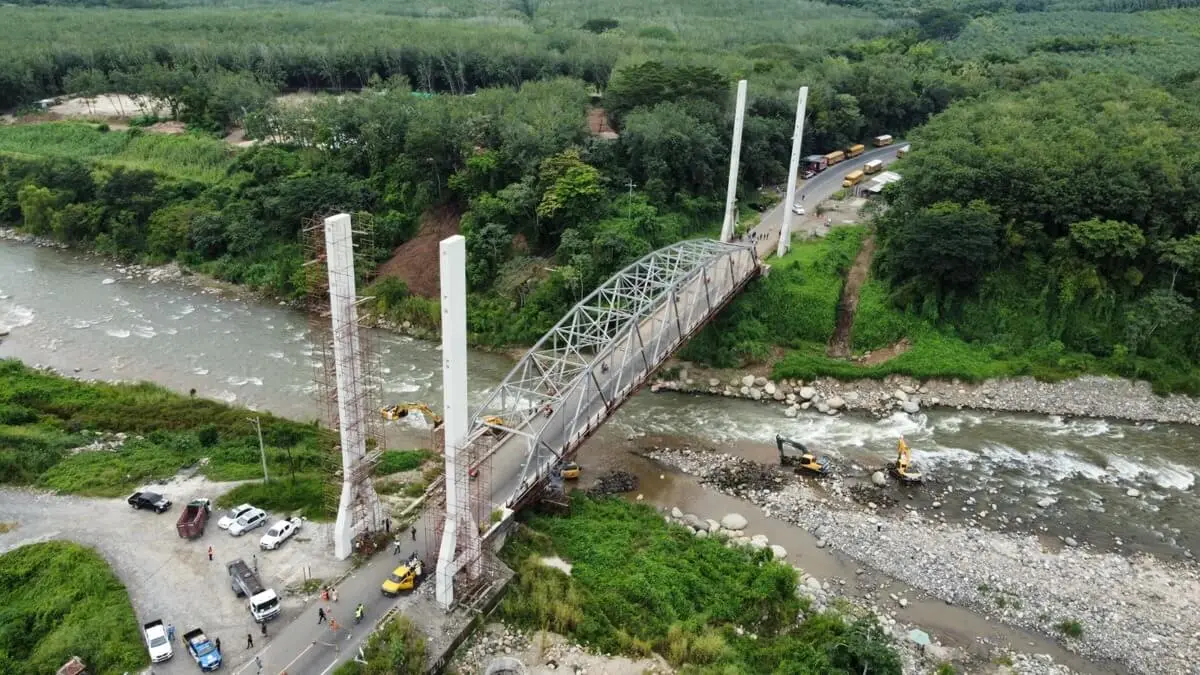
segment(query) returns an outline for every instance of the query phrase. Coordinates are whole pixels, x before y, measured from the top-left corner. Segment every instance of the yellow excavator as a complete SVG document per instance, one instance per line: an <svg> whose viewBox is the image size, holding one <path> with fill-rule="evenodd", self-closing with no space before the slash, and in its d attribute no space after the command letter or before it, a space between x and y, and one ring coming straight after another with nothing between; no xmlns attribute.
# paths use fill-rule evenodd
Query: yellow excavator
<svg viewBox="0 0 1200 675"><path fill-rule="evenodd" d="M435 428L440 427L443 423L442 417L433 412L428 406L422 403L397 403L382 408L381 412L385 419L392 420L396 420L405 418L412 412L420 412L430 421Z"/></svg>
<svg viewBox="0 0 1200 675"><path fill-rule="evenodd" d="M790 466L794 468L795 473L806 473L819 476L825 476L829 474L830 464L827 457L818 457L808 450L806 446L796 441L784 438L777 434L776 441L782 466Z"/></svg>
<svg viewBox="0 0 1200 675"><path fill-rule="evenodd" d="M923 481L923 477L921 473L914 468L911 462L911 452L903 436L901 436L898 443L897 450L898 453L896 461L888 465L889 472L896 478L904 483L919 483Z"/></svg>

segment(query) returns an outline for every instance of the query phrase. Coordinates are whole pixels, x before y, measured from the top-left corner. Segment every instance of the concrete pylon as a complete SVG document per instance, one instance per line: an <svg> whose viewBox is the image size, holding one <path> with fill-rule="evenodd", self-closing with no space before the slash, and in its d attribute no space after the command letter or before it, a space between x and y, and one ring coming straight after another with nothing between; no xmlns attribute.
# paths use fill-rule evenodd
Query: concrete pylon
<svg viewBox="0 0 1200 675"><path fill-rule="evenodd" d="M731 241L737 221L735 209L741 145L747 90L747 80L740 80L738 84L736 108L727 191L725 214L720 239L723 243Z"/></svg>
<svg viewBox="0 0 1200 675"><path fill-rule="evenodd" d="M445 473L446 507L445 522L436 571L435 597L441 607L449 610L454 600L454 577L461 565L455 557L461 543L466 543L469 550L477 549L461 539L479 536L470 507L467 482L469 458L464 451L471 417L468 408L466 302L467 298L465 237L454 235L440 242L441 319L442 337L443 409L445 444Z"/></svg>
<svg viewBox="0 0 1200 675"><path fill-rule="evenodd" d="M792 149L789 168L785 207L779 240L776 255L780 257L784 256L790 247L790 242L792 218L792 207L795 202L796 186L798 178L798 164L801 154L802 139L808 87L800 87L794 130Z"/></svg>
<svg viewBox="0 0 1200 675"><path fill-rule="evenodd" d="M363 462L366 457L367 415L373 413L365 408L368 400L365 389L371 385L364 377L362 348L359 340L351 215L337 214L324 220L326 259L330 301L332 337L336 375L338 416L342 462L343 482L334 532L335 557L345 560L353 553L353 538L360 529L378 521L380 509L378 497L369 479L365 481Z"/></svg>

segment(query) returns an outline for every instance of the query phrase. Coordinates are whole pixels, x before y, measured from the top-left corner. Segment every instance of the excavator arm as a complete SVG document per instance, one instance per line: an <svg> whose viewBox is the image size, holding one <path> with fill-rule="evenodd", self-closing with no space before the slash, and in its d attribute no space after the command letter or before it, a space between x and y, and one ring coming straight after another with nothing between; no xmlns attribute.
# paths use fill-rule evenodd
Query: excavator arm
<svg viewBox="0 0 1200 675"><path fill-rule="evenodd" d="M400 403L387 406L380 411L386 419L401 419L407 416L411 412L415 411L421 413L432 423L435 428L441 426L443 422L442 417L433 412L431 408L425 404L421 403Z"/></svg>

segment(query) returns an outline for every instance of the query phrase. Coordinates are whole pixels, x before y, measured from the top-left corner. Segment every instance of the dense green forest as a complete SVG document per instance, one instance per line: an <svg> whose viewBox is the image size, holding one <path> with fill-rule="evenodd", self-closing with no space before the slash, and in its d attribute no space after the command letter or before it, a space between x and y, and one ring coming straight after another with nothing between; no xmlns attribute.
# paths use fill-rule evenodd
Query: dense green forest
<svg viewBox="0 0 1200 675"><path fill-rule="evenodd" d="M1198 348L1179 319L1194 310L1195 284L1189 255L1198 193L1189 123L1200 100L1200 11L1187 2L1119 0L983 0L961 3L891 0L885 3L677 0L658 4L503 2L325 2L64 1L0 7L0 106L31 113L36 99L70 92L103 101L120 92L164 109L131 111L131 128L81 124L0 125L0 221L132 259L181 262L208 273L294 299L305 291L299 236L304 220L336 209L356 212L374 235L366 267L384 260L435 212L458 220L469 244L472 339L486 345L529 343L606 276L636 257L679 238L712 235L721 217L735 81L751 81L739 189L744 223L768 203L758 190L784 182L796 86L810 85L804 151L825 152L885 132L918 139L879 227L878 275L866 287L867 329L855 332L855 350L874 349L900 337L970 343L994 360L1035 358L1060 375L1097 369L1146 376L1168 389L1195 389ZM794 271L757 287L689 350L690 357L727 366L771 357L774 347L814 346L835 316L815 315L800 329L792 302L815 277L799 262ZM381 312L436 329L437 306L387 278L371 289ZM964 250L919 254L942 231L995 233L978 259L963 263ZM588 114L599 105L620 137L611 141L588 132ZM151 133L158 114L184 121L190 134L172 138ZM237 129L266 143L247 149L226 145L216 137ZM799 356L803 372L835 367ZM314 97L277 97L298 90L326 92ZM1126 253L1135 229L1143 241Z"/></svg>

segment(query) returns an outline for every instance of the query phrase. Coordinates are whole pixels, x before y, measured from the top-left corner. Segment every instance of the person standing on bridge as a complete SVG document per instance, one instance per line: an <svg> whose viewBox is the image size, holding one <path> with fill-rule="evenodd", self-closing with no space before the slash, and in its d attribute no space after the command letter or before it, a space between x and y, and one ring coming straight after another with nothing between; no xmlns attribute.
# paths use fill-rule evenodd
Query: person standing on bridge
<svg viewBox="0 0 1200 675"><path fill-rule="evenodd" d="M320 607L318 609L318 625L319 625L325 622L327 618L325 613L324 608Z"/></svg>
<svg viewBox="0 0 1200 675"><path fill-rule="evenodd" d="M412 540L416 542L416 530L415 525L410 528Z"/></svg>
<svg viewBox="0 0 1200 675"><path fill-rule="evenodd" d="M253 643L253 639L252 634L248 633L247 634L247 649L252 649L254 645Z"/></svg>

